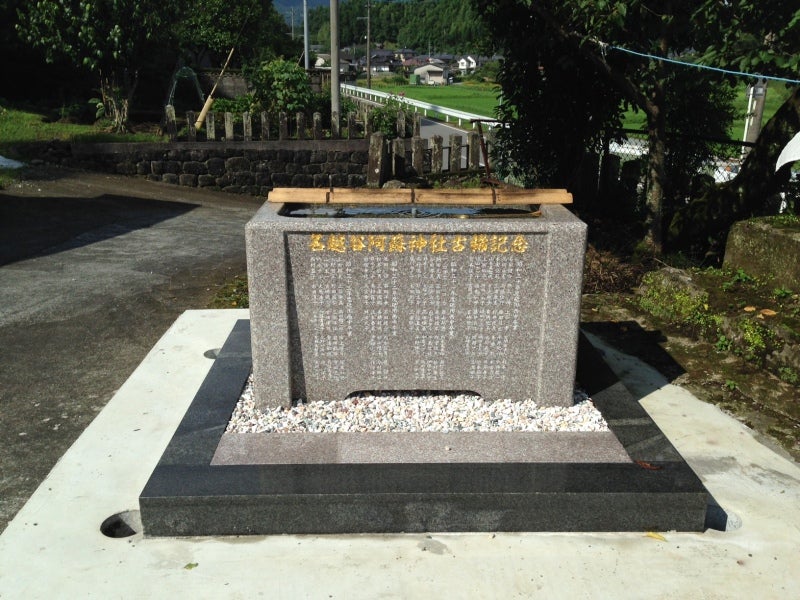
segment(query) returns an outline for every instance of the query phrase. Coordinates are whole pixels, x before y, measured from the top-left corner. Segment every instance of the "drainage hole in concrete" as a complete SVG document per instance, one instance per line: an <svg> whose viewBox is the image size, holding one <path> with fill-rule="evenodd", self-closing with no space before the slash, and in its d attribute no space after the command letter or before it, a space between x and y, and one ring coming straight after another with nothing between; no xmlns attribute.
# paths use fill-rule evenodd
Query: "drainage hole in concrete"
<svg viewBox="0 0 800 600"><path fill-rule="evenodd" d="M213 360L217 358L221 349L219 348L213 348L215 349L210 349L205 352L204 353L204 357L208 358Z"/></svg>
<svg viewBox="0 0 800 600"><path fill-rule="evenodd" d="M141 522L140 511L135 510L121 512L113 515L105 519L101 525L100 530L103 535L112 538L123 538L132 536L142 529Z"/></svg>

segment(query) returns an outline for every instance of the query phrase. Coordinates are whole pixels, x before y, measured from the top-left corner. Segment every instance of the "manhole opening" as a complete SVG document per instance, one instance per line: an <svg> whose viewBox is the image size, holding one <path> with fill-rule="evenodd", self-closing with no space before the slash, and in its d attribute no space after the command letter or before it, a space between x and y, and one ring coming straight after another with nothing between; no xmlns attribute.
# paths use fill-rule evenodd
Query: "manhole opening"
<svg viewBox="0 0 800 600"><path fill-rule="evenodd" d="M136 510L125 511L112 515L104 520L100 527L101 533L107 537L114 538L123 538L132 536L142 529L140 513L137 509Z"/></svg>

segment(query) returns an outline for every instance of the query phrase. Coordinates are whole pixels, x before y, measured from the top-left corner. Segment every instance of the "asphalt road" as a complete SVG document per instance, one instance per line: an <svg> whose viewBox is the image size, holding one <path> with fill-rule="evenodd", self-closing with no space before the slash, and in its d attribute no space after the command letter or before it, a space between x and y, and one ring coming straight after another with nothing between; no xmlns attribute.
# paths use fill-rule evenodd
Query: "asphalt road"
<svg viewBox="0 0 800 600"><path fill-rule="evenodd" d="M184 310L206 308L220 285L245 271L244 225L264 201L260 198L205 191L129 178L49 168L30 174L29 178L0 192L0 440L0 528L1 532L65 452L175 320Z"/></svg>

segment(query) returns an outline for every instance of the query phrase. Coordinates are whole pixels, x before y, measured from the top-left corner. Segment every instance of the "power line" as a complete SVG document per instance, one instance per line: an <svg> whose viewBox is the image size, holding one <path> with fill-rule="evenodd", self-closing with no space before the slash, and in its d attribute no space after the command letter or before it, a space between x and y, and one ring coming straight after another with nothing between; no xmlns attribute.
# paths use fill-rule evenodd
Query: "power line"
<svg viewBox="0 0 800 600"><path fill-rule="evenodd" d="M687 62L635 51L601 42L597 42L601 47L601 49L610 49L644 58L661 61L684 66L714 71L726 74L752 78L777 81L796 85L800 84L800 80L791 79L780 77L749 73L724 69L696 63Z"/></svg>

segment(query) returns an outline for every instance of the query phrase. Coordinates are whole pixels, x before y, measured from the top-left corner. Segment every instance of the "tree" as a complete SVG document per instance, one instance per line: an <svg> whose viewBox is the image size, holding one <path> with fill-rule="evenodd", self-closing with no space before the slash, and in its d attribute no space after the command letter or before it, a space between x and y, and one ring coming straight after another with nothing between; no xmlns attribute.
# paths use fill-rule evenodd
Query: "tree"
<svg viewBox="0 0 800 600"><path fill-rule="evenodd" d="M668 187L668 126L669 99L680 100L681 94L670 94L681 81L664 59L686 56L692 48L706 45L708 32L697 27L694 22L696 2L689 0L578 0L560 1L500 0L473 0L506 57L499 77L503 92L500 116L512 118L513 128L526 118L531 135L544 124L544 139L549 139L551 162L560 155L567 165L572 164L581 144L596 145L598 136L618 125L623 106L631 106L643 112L647 119L648 140L645 245L654 255L662 252L663 212ZM534 82L535 98L526 100L525 85ZM713 86L712 77L696 74L693 79ZM541 74L531 73L530 62L535 62ZM515 14L511 22L503 23L506 14ZM521 69L527 71L524 79L518 73ZM558 140L559 132L570 140ZM530 115L530 108L538 110L538 114ZM547 150L539 148L531 152L540 153ZM521 148L512 153L516 159ZM541 181L543 173L534 173Z"/></svg>
<svg viewBox="0 0 800 600"><path fill-rule="evenodd" d="M738 174L732 181L708 189L675 214L668 231L675 243L692 247L695 252L720 259L728 230L735 221L776 211L778 207L778 192L784 188L790 177L791 164L775 172L775 163L782 148L800 129L800 86L788 83L794 90L763 128L754 148L748 153ZM800 71L800 9L796 4L777 0L731 0L720 4L706 2L698 11L696 16L699 26L705 27L714 33L713 42L706 46L699 60L704 63L735 71L768 73L773 76L796 80Z"/></svg>
<svg viewBox="0 0 800 600"><path fill-rule="evenodd" d="M587 149L598 149L608 132L619 128L622 109L620 95L606 80L594 64L576 51L574 41L551 35L548 23L536 17L525 3L515 0L501 0L497 2L481 2L479 11L492 34L493 49L499 49L504 55L498 74L502 90L497 117L508 125L498 131L495 162L502 174L512 176L527 186L547 186L570 187L576 166Z"/></svg>
<svg viewBox="0 0 800 600"><path fill-rule="evenodd" d="M373 41L392 43L404 48L412 48L426 53L428 48L440 52L474 52L476 42L483 34L482 24L470 4L459 0L406 0L390 2L380 2L373 0L371 7L371 37ZM364 44L366 32L365 18L367 13L364 0L346 0L339 5L340 40L343 45L358 46ZM316 42L324 46L329 45L329 8L323 5L309 11L309 26L316 36Z"/></svg>
<svg viewBox="0 0 800 600"><path fill-rule="evenodd" d="M288 34L286 22L274 7L271 1L255 0L241 0L234 2L223 0L184 0L186 4L185 13L176 24L175 30L178 41L189 62L198 63L208 53L212 62L221 64L232 47L236 48L234 63L240 66L255 65L281 57L287 58L299 56L301 49L301 42L292 40Z"/></svg>
<svg viewBox="0 0 800 600"><path fill-rule="evenodd" d="M118 132L126 131L131 101L137 87L139 70L154 47L164 43L178 9L175 3L152 0L40 0L23 5L19 12L19 31L27 43L43 50L47 60L53 62L63 56L97 75L103 108Z"/></svg>
<svg viewBox="0 0 800 600"><path fill-rule="evenodd" d="M600 85L617 93L623 102L645 113L648 129L646 246L657 255L663 248L665 199L675 204L677 191L670 181L670 166L682 148L669 142L668 132L692 131L684 111L677 109L690 91L705 102L716 94L718 100L700 113L694 105L688 114L715 118L717 130L728 116L724 95L717 95L722 86L737 80L720 72L673 65L672 61L753 72L769 72L796 79L800 60L796 49L800 43L800 12L796 4L776 0L701 0L569 0L564 2L521 0L472 0L507 56L501 75L506 113L518 119L524 116L511 99L514 86L524 85L512 73L532 57L548 59L543 66L548 78L583 77L590 72L583 69L572 74L560 64L584 62L593 68ZM708 189L698 201L678 210L670 229L674 241L689 238L707 244L709 235L720 240L734 215L743 216L765 209L764 197L773 195L789 170L774 176L767 169L800 120L800 100L796 91L767 125L736 180L729 185ZM604 123L612 123L616 114L604 104L589 103L587 115ZM553 110L570 111L581 104L581 98L564 96L564 106L550 104ZM594 95L595 78L574 93ZM502 22L506 13L518 15L507 23ZM591 139L592 126L580 130ZM697 86L705 81L705 93ZM558 53L547 51L558 45Z"/></svg>
<svg viewBox="0 0 800 600"><path fill-rule="evenodd" d="M313 95L308 76L303 67L283 59L279 59L264 63L250 71L250 79L254 87L254 99L264 110L273 115L283 112L293 115L297 112L306 112L313 102Z"/></svg>

